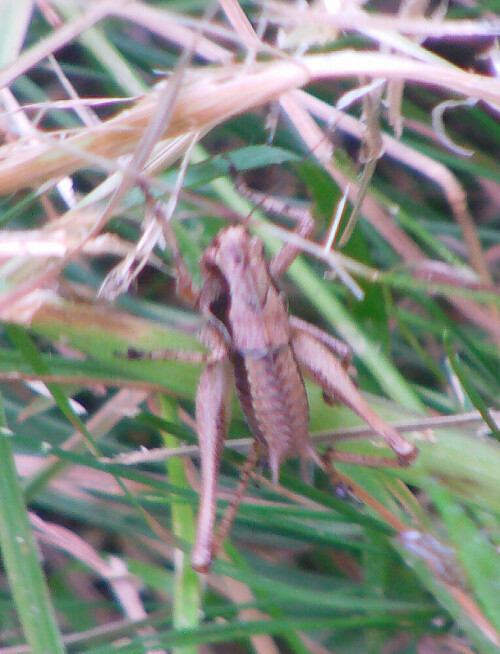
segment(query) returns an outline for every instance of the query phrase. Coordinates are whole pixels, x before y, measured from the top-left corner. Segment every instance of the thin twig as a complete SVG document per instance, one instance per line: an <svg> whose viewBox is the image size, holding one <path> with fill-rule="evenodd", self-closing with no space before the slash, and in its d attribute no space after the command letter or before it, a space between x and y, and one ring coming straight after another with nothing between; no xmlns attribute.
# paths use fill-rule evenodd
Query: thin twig
<svg viewBox="0 0 500 654"><path fill-rule="evenodd" d="M484 425L484 421L478 410L466 413L447 416L425 417L413 420L391 423L400 433L407 433L428 430L435 430L453 427L461 428L468 427L478 427ZM145 463L161 462L173 457L190 457L199 455L199 445L186 445L171 449L157 448L135 452L124 453L114 457L104 457L99 460L104 463L116 463L124 465L135 465ZM365 438L376 437L375 432L369 427L365 426L353 427L355 428L331 430L316 433L311 436L311 440L314 445L320 445L343 441ZM240 439L227 440L224 444L226 448L242 453L248 453L254 441L253 437ZM494 418L500 422L500 412L491 411Z"/></svg>

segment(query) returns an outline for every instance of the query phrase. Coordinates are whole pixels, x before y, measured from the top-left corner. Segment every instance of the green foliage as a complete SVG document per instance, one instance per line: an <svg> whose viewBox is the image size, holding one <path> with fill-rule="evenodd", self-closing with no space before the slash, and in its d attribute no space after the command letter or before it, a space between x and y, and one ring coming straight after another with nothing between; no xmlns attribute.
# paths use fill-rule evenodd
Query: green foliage
<svg viewBox="0 0 500 654"><path fill-rule="evenodd" d="M303 481L296 460L283 463L279 488L272 485L265 469L251 484L230 535L205 582L189 566L198 501L194 407L200 364L168 359L156 361L127 357L128 349L205 351L195 337L202 321L175 296L173 249L160 239L148 255L150 264L115 304L92 301L118 255L130 254L151 211L137 187L127 190L112 218L113 244L93 258L84 249L72 250L58 269L60 259L14 256L0 267L0 304L6 318L0 337L0 370L5 409L0 445L0 546L4 571L0 648L28 644L33 652L130 653L171 649L188 654L204 643L242 651L310 653L318 644L328 651L349 652L417 651L424 641L488 654L500 651L498 595L500 580L500 451L496 413L499 396L498 202L491 185L499 179L498 149L500 127L485 104L446 111L446 136L476 154L468 159L443 146L432 129L429 108L442 102L442 94L412 83L401 109L408 122L401 143L386 142L352 237L340 253L338 266L354 278L365 295L356 299L329 268L326 256L300 256L282 281L292 311L344 339L353 350L358 384L380 416L404 427L421 451L412 467L379 469L341 464L337 469L346 489L336 490L322 471L307 471ZM249 182L302 208L310 199L316 220L315 243L325 238L346 181L358 185L365 169L365 149L340 121L326 126L324 138L335 141L337 149L324 167L288 122L280 119L272 145L264 142L268 135L262 106L212 125L193 151L172 221L181 254L198 285L203 281L197 268L204 249L228 219L251 217L248 227L263 239L270 256L282 246L266 215L239 196L230 174L233 165ZM81 96L138 96L152 85L152 67L177 68L180 53L167 39L164 24L147 22L148 10L162 11L163 5L150 3L131 37L128 11L87 30L57 60ZM347 407L325 405L319 388L308 384L312 432L321 451L328 445L368 457L387 453L367 433L355 439L360 422ZM87 235L115 189L116 163L88 155L73 179L81 203L64 217L75 220L75 236ZM1 238L26 237L50 224L45 212L62 212L60 199L52 183L0 199ZM42 43L50 28L24 3L13 4L3 18L0 56L4 66L17 61L27 27L27 44ZM221 518L236 488L250 434L235 400L227 447L223 455L217 511ZM22 104L52 102L54 91L44 69L29 77L21 70L12 87ZM161 165L151 156L143 181L151 179L151 196L164 201L179 176L178 154ZM321 52L373 47L372 38L329 31L309 45ZM44 129L81 126L81 116L48 105L40 118ZM389 45L423 58L434 56L416 40L388 29ZM315 90L332 107L352 85L338 76ZM191 20L206 10L206 2L165 3ZM475 199L476 214L470 224L461 212L464 189ZM44 379L49 394L40 398L20 383ZM62 18L78 20L80 8L54 3ZM474 243L485 253L486 274L468 254ZM474 409L475 415L442 428L441 421ZM28 510L43 515L46 527L30 527ZM154 450L138 464L129 460L143 447ZM96 212L83 229L78 217L89 207ZM259 18L259 4L244 3L249 18ZM101 120L124 107L95 108ZM312 35L305 29L288 37L307 43ZM177 141L157 141L159 158ZM469 20L481 20L481 7L467 10ZM66 154L55 142L47 158ZM276 48L255 56L272 62ZM425 155L428 169L416 167L417 156ZM349 199L341 233L355 203ZM165 464L159 448L174 450ZM206 71L201 56L190 64ZM128 573L112 571L117 559ZM234 52L243 59L247 51L234 45ZM8 304L27 298L33 304ZM350 115L359 116L357 101Z"/></svg>

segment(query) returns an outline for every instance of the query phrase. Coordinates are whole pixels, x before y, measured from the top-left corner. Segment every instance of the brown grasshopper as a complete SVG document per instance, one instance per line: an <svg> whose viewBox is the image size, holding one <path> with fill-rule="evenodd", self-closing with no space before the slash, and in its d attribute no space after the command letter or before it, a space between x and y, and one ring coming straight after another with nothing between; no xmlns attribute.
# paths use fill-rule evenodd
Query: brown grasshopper
<svg viewBox="0 0 500 654"><path fill-rule="evenodd" d="M287 242L269 263L266 258L262 241L249 233L244 225L223 228L206 249L200 263L204 283L195 303L206 321L199 337L211 352L204 359L206 365L199 382L196 399L196 421L201 453L201 495L196 538L192 554L192 567L200 572L208 571L215 553L214 538L217 482L221 453L229 422L233 379L242 409L253 434L266 453L274 482L278 482L280 463L287 458L298 454L302 461L309 459L325 470L327 465L314 449L310 441L308 401L302 373L306 374L322 387L326 401L344 403L361 417L395 452L397 459L348 456L353 463L408 466L417 455L418 449L373 411L349 377L350 354L346 345L315 326L288 314L286 301L275 282L288 268L299 253L299 247ZM190 282L186 283L187 271L171 232L170 240L179 273L180 286L192 288ZM295 216L299 221L298 234L307 238L313 227L312 217ZM235 506L232 515L224 521L227 528L236 510ZM221 528L217 542L225 531Z"/></svg>

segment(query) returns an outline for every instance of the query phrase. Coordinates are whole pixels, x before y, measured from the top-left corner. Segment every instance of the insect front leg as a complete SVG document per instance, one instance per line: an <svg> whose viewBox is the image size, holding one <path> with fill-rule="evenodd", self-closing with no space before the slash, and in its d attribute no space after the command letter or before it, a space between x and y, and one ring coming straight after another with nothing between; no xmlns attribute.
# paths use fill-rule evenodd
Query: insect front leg
<svg viewBox="0 0 500 654"><path fill-rule="evenodd" d="M173 209L169 210L168 206L153 197L146 186L141 186L145 196L146 204L155 217L161 229L166 242L171 254L176 273L176 292L179 298L192 305L196 303L200 290L195 284L181 253L177 239L171 221Z"/></svg>
<svg viewBox="0 0 500 654"><path fill-rule="evenodd" d="M314 379L329 395L334 397L350 408L362 418L391 448L397 456L398 463L403 466L410 465L417 455L418 450L415 445L407 440L393 427L376 414L363 397L350 378L345 368L328 347L317 338L302 329L295 328L292 333L292 344L297 360L306 373ZM352 455L346 455L345 460L349 456L349 462L366 464L368 457L362 457L358 462ZM378 459L377 464L382 464Z"/></svg>
<svg viewBox="0 0 500 654"><path fill-rule="evenodd" d="M199 383L196 400L196 417L201 456L201 473L202 485L195 544L191 556L192 567L199 572L208 572L214 555L214 534L216 503L216 489L222 448L227 432L230 416L231 390L232 392L231 369L228 357L226 356L208 364L202 374Z"/></svg>
<svg viewBox="0 0 500 654"><path fill-rule="evenodd" d="M310 210L301 208L291 205L283 199L273 197L249 188L240 175L233 170L231 170L238 192L252 202L256 204L263 210L276 215L282 215L289 218L298 224L293 233L302 238L306 239L311 235L314 228L314 220L311 214ZM285 273L295 259L301 252L300 246L292 243L285 243L280 251L271 259L270 266L270 271L273 278L278 278Z"/></svg>

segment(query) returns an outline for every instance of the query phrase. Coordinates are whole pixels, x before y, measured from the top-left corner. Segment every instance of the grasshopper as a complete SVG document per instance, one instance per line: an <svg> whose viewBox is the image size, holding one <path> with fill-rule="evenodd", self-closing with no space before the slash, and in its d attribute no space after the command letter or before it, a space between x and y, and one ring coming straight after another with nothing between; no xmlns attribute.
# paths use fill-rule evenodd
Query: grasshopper
<svg viewBox="0 0 500 654"><path fill-rule="evenodd" d="M322 387L325 401L345 404L361 417L394 451L396 459L347 455L352 463L408 466L417 455L417 448L373 411L349 377L350 353L346 345L317 327L289 314L285 297L275 282L289 267L299 253L299 247L287 242L269 262L266 258L262 241L249 233L245 225L234 225L221 230L204 252L199 265L204 281L201 291L195 293L172 233L169 238L179 275L178 285L196 298L196 305L205 321L199 339L210 351L204 358L171 352L164 356L202 361L206 364L200 378L196 398L196 421L201 454L201 494L196 537L191 557L192 567L201 573L209 570L216 548L215 536L216 490L222 447L227 434L233 385L235 386L241 407L256 441L265 451L274 482L278 483L280 464L284 459L297 455L304 461L311 460L326 471L329 464L312 447L309 431L309 409L303 373ZM311 234L314 223L310 216L299 214L296 232L305 239ZM257 194L240 183L239 190L249 196ZM236 510L235 504L232 516L225 520L227 528ZM217 538L217 546L221 541L222 527Z"/></svg>

